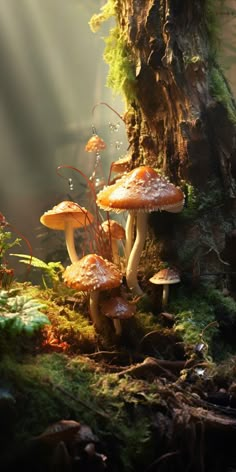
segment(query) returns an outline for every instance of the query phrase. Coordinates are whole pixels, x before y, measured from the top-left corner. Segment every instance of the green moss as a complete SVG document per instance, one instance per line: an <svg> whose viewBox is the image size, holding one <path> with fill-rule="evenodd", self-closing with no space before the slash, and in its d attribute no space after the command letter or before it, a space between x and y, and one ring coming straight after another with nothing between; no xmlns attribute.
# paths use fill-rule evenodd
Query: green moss
<svg viewBox="0 0 236 472"><path fill-rule="evenodd" d="M197 289L193 289L179 288L174 295L172 293L171 301L168 308L175 316L174 330L180 334L184 342L188 351L193 352L196 345L200 342L205 342L207 349L206 356L215 362L219 359L221 360L227 357L228 352L235 353L234 341L234 337L233 333L236 325L236 301L231 297L226 297L218 290L208 286L204 287L203 286Z"/></svg>
<svg viewBox="0 0 236 472"><path fill-rule="evenodd" d="M119 379L115 374L105 375L96 371L95 366L86 359L79 357L71 359L61 354L40 355L35 358L30 356L21 363L10 357L3 358L0 363L1 385L7 385L8 389L17 400L17 411L18 421L14 431L15 439L19 444L40 434L51 424L62 419L72 419L89 425L100 440L106 442L108 449L107 453L112 456L120 471L144 470L147 458L147 450L150 458L155 458L156 450L153 440L151 408L158 408L163 402L157 392L156 385L149 385L145 382L128 377ZM147 416L147 405L150 412Z"/></svg>
<svg viewBox="0 0 236 472"><path fill-rule="evenodd" d="M198 213L198 203L197 190L190 184L186 182L182 182L182 185L183 191L185 195L185 205L183 211L180 215L185 219L195 219Z"/></svg>
<svg viewBox="0 0 236 472"><path fill-rule="evenodd" d="M212 66L210 69L210 87L212 95L216 100L224 104L227 110L230 120L236 125L236 113L235 104L230 90L226 80L221 71L220 68Z"/></svg>
<svg viewBox="0 0 236 472"><path fill-rule="evenodd" d="M202 339L202 334L205 328L213 322L216 321L214 309L202 292L196 293L187 293L183 290L179 290L175 299L171 301L170 309L175 315L175 319L174 330L180 334L186 345L194 350L195 345L199 343ZM215 325L207 330L204 335L204 340L208 346L208 352L211 356L211 348L212 338L217 329Z"/></svg>
<svg viewBox="0 0 236 472"><path fill-rule="evenodd" d="M207 191L201 191L201 192L186 182L183 182L182 186L186 197L186 202L183 211L180 216L186 218L194 219L198 216L212 210L212 208L216 208L222 204L224 197L220 184L215 178L206 182Z"/></svg>
<svg viewBox="0 0 236 472"><path fill-rule="evenodd" d="M103 55L105 62L109 65L109 69L107 78L106 85L113 90L114 93L123 95L127 102L127 104L131 102L135 96L135 73L132 55L128 47L125 33L121 31L117 24L112 29L111 27L108 36L104 38L105 46L104 55ZM102 23L114 16L116 16L117 5L117 1L113 0L109 0L101 9L101 13L93 15L89 23L90 27L93 32L97 32L100 28Z"/></svg>
<svg viewBox="0 0 236 472"><path fill-rule="evenodd" d="M135 76L134 67L131 55L127 45L125 35L121 32L120 28L116 26L117 27L111 28L109 36L105 40L106 46L104 52L104 58L109 66L109 70L107 78L107 86L111 88L116 93L123 93L125 96L128 103L131 102L135 95Z"/></svg>
<svg viewBox="0 0 236 472"><path fill-rule="evenodd" d="M100 28L102 23L106 21L115 15L116 5L117 2L114 0L108 0L106 4L101 7L100 12L99 14L94 14L90 20L89 23L92 32L97 32Z"/></svg>

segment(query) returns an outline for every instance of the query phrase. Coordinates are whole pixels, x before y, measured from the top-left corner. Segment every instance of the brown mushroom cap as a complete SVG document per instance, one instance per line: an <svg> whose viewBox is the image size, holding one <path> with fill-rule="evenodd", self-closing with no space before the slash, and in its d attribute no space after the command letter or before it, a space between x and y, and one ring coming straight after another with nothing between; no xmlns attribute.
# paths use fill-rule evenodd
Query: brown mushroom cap
<svg viewBox="0 0 236 472"><path fill-rule="evenodd" d="M116 211L116 212L128 210L143 211L154 211L158 210L175 211L177 212L182 210L184 203L184 195L182 190L159 175L153 168L147 166L143 166L134 169L123 176L112 185L106 187L97 194L97 205L101 208L107 211Z"/></svg>
<svg viewBox="0 0 236 472"><path fill-rule="evenodd" d="M149 280L151 283L156 284L164 285L167 284L173 284L178 283L180 282L180 278L178 272L174 269L168 268L166 268L161 270L152 276Z"/></svg>
<svg viewBox="0 0 236 472"><path fill-rule="evenodd" d="M72 420L60 420L46 428L43 433L42 433L34 438L37 439L37 440L51 444L56 444L60 441L72 440L81 428L81 424L79 422Z"/></svg>
<svg viewBox="0 0 236 472"><path fill-rule="evenodd" d="M105 221L100 225L105 233L106 234L111 236L111 238L119 240L121 240L125 238L125 230L123 226L115 220L110 219Z"/></svg>
<svg viewBox="0 0 236 472"><path fill-rule="evenodd" d="M63 279L68 286L79 291L84 291L107 290L119 286L122 282L122 274L116 265L112 263L100 256L95 254L90 254L85 256L80 260L72 264L66 268L63 274Z"/></svg>
<svg viewBox="0 0 236 472"><path fill-rule="evenodd" d="M70 221L73 228L77 228L86 226L92 223L93 219L93 215L87 210L76 203L71 201L63 201L55 206L50 210L46 212L41 216L40 221L42 224L52 229L59 230L64 230L66 221Z"/></svg>
<svg viewBox="0 0 236 472"><path fill-rule="evenodd" d="M113 319L117 319L122 320L130 318L134 315L136 311L136 307L135 305L128 302L124 299L121 297L117 296L110 299L106 300L101 303L101 311L103 315Z"/></svg>
<svg viewBox="0 0 236 472"><path fill-rule="evenodd" d="M97 135L93 135L88 141L85 147L85 151L90 152L96 152L102 150L106 148L106 145L102 138L101 138Z"/></svg>
<svg viewBox="0 0 236 472"><path fill-rule="evenodd" d="M112 162L111 167L111 171L114 172L125 172L129 170L130 166L132 160L130 155L128 154L120 158L116 161Z"/></svg>

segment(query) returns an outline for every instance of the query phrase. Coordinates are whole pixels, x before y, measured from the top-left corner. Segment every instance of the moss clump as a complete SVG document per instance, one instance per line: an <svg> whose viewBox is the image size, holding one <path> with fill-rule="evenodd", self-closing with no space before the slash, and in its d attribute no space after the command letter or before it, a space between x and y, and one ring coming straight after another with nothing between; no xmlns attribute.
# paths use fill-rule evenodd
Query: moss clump
<svg viewBox="0 0 236 472"><path fill-rule="evenodd" d="M108 0L106 4L102 6L101 10L99 14L94 14L91 19L90 18L89 25L90 27L92 32L97 32L100 28L102 23L108 20L113 16L115 15L116 7L116 2L113 0Z"/></svg>
<svg viewBox="0 0 236 472"><path fill-rule="evenodd" d="M157 390L157 385L149 385L145 382L128 377L119 379L115 374L104 374L90 361L81 357L75 357L71 359L61 354L41 355L35 357L27 357L22 364L10 357L3 358L0 363L1 383L6 385L17 401L17 423L14 429L14 444L18 444L18 451L22 443L27 442L43 432L49 425L62 419L72 419L90 426L99 439L106 444L107 449L105 453L117 466L117 470L124 471L144 470L147 462L147 450L149 455L148 460L155 459L156 452L152 429L154 422L152 408L163 408L163 403ZM11 446L7 454L12 454L12 439Z"/></svg>
<svg viewBox="0 0 236 472"><path fill-rule="evenodd" d="M194 350L195 346L202 340L202 334L205 328L204 340L208 346L208 352L211 356L212 339L217 329L216 325L206 330L207 326L216 321L215 316L214 307L208 303L206 296L204 298L202 291L193 293L191 297L189 293L186 293L180 289L175 298L170 305L170 309L175 315L175 319L174 330L180 334L184 342L190 350Z"/></svg>
<svg viewBox="0 0 236 472"><path fill-rule="evenodd" d="M212 95L216 100L225 105L230 119L236 125L236 112L235 103L233 99L232 94L230 90L226 80L219 67L212 66L210 70L210 87Z"/></svg>
<svg viewBox="0 0 236 472"><path fill-rule="evenodd" d="M53 289L46 289L26 283L22 284L14 283L10 291L1 291L2 301L0 295L0 327L5 336L0 336L0 353L6 353L11 352L20 355L28 350L35 351L35 349L51 351L50 350L57 349L62 351L64 349L75 352L91 352L94 348L97 342L97 336L89 315L88 308L88 300L85 294L81 294L69 289L62 284L57 286L58 292ZM9 297L4 297L5 293L9 293ZM43 313L38 311L43 308Z"/></svg>
<svg viewBox="0 0 236 472"><path fill-rule="evenodd" d="M114 93L121 94L125 97L128 104L135 98L135 70L132 55L128 47L126 36L117 25L111 29L110 27L109 35L104 38L105 43L104 58L105 62L109 65L109 70L107 78L106 85L114 91ZM93 15L89 23L90 27L93 32L97 32L100 28L102 23L114 16L115 18L117 7L117 2L113 0L109 0L101 9L101 13Z"/></svg>
<svg viewBox="0 0 236 472"><path fill-rule="evenodd" d="M225 297L220 291L209 286L203 286L197 289L193 289L179 288L173 296L169 305L169 309L175 316L174 330L180 334L186 346L186 351L190 352L194 352L196 345L202 342L205 344L207 358L215 362L225 359L229 352L235 353L234 340L236 329L236 301L231 297Z"/></svg>
<svg viewBox="0 0 236 472"><path fill-rule="evenodd" d="M190 184L183 182L182 184L186 199L185 206L183 210L180 215L180 218L195 219L199 216L216 208L221 205L223 200L224 200L224 196L218 181L215 178L206 182L207 186L207 191L200 191L195 188Z"/></svg>
<svg viewBox="0 0 236 472"><path fill-rule="evenodd" d="M135 74L134 65L131 54L128 47L124 33L117 27L111 28L109 36L105 40L106 48L105 46L104 57L109 66L109 70L107 78L107 86L111 88L116 93L123 93L125 96L128 103L129 103L135 98Z"/></svg>

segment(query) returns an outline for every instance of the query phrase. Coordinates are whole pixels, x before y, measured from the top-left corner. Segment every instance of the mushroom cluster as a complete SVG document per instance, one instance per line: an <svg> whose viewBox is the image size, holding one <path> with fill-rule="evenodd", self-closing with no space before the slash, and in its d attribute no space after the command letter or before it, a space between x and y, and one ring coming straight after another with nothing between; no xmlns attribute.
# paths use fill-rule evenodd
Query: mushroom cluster
<svg viewBox="0 0 236 472"><path fill-rule="evenodd" d="M63 274L63 279L66 285L79 291L89 292L89 306L91 318L96 330L101 331L103 325L98 303L100 291L110 290L121 285L123 276L120 264L118 241L125 241L124 251L126 262L125 273L127 286L133 295L142 296L144 293L138 282L137 272L147 233L149 213L155 211L165 211L173 213L178 213L182 211L184 204L184 195L181 189L173 184L163 177L153 168L149 166L141 166L127 172L130 162L130 156L125 156L125 158L113 163L112 172L124 172L122 176L117 178L114 183L106 186L96 194L96 207L109 212L128 212L125 228L116 221L109 218L99 224L97 235L102 233L102 237L110 240L113 258L111 262L100 255L103 251L98 248L91 254L86 255L79 260L75 247L74 236L75 228L85 228L94 222L94 217L89 211L72 201L63 201L41 216L40 222L49 228L64 231L67 248L71 263L65 270ZM110 317L113 321L116 333L121 334L120 320L133 316L135 309L128 303L118 296L101 304L101 310L104 315ZM167 303L169 283L176 283L180 280L172 274L160 274L149 280L153 283L163 283L163 306ZM105 143L95 133L86 145L86 152L95 152L99 163L99 151L105 148Z"/></svg>
<svg viewBox="0 0 236 472"><path fill-rule="evenodd" d="M148 219L148 214L153 211L164 210L169 212L178 213L183 209L184 203L184 195L181 189L177 187L166 179L160 176L152 167L146 166L141 166L125 174L113 184L106 187L97 194L97 205L102 209L106 211L113 211L117 213L128 210L129 214L126 226L126 255L127 259L126 276L127 285L132 292L136 295L144 295L137 279L137 271L141 255L146 239ZM135 241L133 242L134 225L136 225L136 234Z"/></svg>

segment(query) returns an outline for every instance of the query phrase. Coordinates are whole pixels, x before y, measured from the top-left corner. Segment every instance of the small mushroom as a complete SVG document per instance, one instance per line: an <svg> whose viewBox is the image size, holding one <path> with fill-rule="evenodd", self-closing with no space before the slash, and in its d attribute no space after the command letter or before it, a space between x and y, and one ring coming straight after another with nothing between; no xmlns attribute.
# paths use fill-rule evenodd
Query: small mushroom
<svg viewBox="0 0 236 472"><path fill-rule="evenodd" d="M110 176L112 173L116 173L117 174L115 178L111 181L109 176L109 185L115 183L115 181L119 178L121 178L124 173L129 171L131 167L132 161L131 155L127 154L117 160L112 162L110 168Z"/></svg>
<svg viewBox="0 0 236 472"><path fill-rule="evenodd" d="M88 141L85 147L85 151L90 152L99 152L100 150L104 150L106 147L106 145L103 139L96 134L94 134Z"/></svg>
<svg viewBox="0 0 236 472"><path fill-rule="evenodd" d="M74 439L77 433L81 427L81 423L77 421L71 420L61 420L52 424L48 427L39 435L34 437L34 440L56 445L61 441L70 441Z"/></svg>
<svg viewBox="0 0 236 472"><path fill-rule="evenodd" d="M105 316L112 319L114 326L116 334L120 336L122 331L121 320L125 320L130 318L135 315L136 307L134 303L130 303L121 297L117 296L110 299L106 300L101 303L101 313Z"/></svg>
<svg viewBox="0 0 236 472"><path fill-rule="evenodd" d="M107 290L120 286L122 282L122 274L116 265L103 258L103 257L96 254L90 254L85 256L80 260L67 267L64 272L62 277L66 285L79 291L89 292L90 296L89 302L90 308L90 315L95 328L100 331L102 327L101 318L99 314L98 303L100 291Z"/></svg>
<svg viewBox="0 0 236 472"><path fill-rule="evenodd" d="M164 307L166 306L168 302L169 290L169 285L179 283L180 281L179 273L174 269L172 268L166 268L159 271L150 278L149 281L153 284L159 285L163 285L162 302L162 306Z"/></svg>
<svg viewBox="0 0 236 472"><path fill-rule="evenodd" d="M89 226L93 221L93 215L87 210L83 207L76 203L71 201L63 201L55 206L50 210L44 213L40 218L40 222L45 226L51 229L58 230L64 230L67 249L70 259L72 263L78 260L78 256L75 248L74 237L74 229Z"/></svg>
<svg viewBox="0 0 236 472"><path fill-rule="evenodd" d="M115 264L120 265L119 249L118 244L118 240L122 241L125 237L125 230L121 224L114 220L110 219L105 221L101 224L101 227L104 232L106 236L111 238L111 247L112 251L113 261Z"/></svg>
<svg viewBox="0 0 236 472"><path fill-rule="evenodd" d="M94 167L92 174L90 178L90 181L94 183L96 192L101 188L104 186L105 178L104 180L104 175L101 162L101 158L100 151L104 150L106 147L106 145L102 138L101 138L97 135L95 131L94 132L92 136L88 141L85 147L85 151L89 152L90 153L95 152L95 156L96 156L95 160Z"/></svg>

